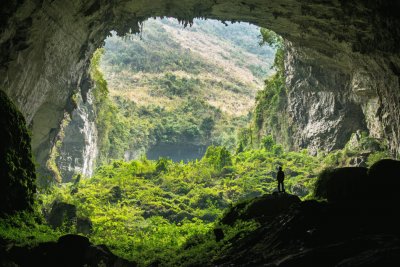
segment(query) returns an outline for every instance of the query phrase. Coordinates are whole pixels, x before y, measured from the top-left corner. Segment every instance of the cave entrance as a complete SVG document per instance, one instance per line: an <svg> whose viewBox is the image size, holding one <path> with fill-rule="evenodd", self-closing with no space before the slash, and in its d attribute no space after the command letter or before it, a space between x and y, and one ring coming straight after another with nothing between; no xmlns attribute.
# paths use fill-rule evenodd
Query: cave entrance
<svg viewBox="0 0 400 267"><path fill-rule="evenodd" d="M283 35L290 50L291 75L288 83L293 99L306 100L293 105L304 109L292 109L294 118L306 118L305 124L296 125L297 148L309 146L311 139L315 148L324 143L333 143L335 138L315 134L321 125L328 125L327 130L354 127L352 115L359 114L366 118L367 129L377 137L387 137L392 151L398 154L399 148L399 46L398 1L262 1L258 0L220 1L141 1L56 1L8 1L0 11L1 58L0 71L5 92L16 104L32 127L33 136L32 143L38 163L44 166L52 145L59 143L55 136L64 111L79 104L79 95L71 94L73 90L80 91L85 98L88 87L87 69L89 60L111 28L125 33L128 26L139 23L152 16L168 15L189 23L195 16L225 20L246 21L272 29ZM94 224L95 230L102 235L95 240L101 243L106 239L109 246L122 245L119 251L123 256L131 247L138 251L127 256L142 258L150 264L154 256L164 252L164 259L169 260L177 251L168 249L184 244L185 240L175 238L177 233L184 232L194 237L194 243L186 243L185 250L197 243L198 235L208 242L210 236L206 235L212 226L202 225L198 219L212 223L221 213L221 209L245 197L252 197L272 191L275 164L282 164L279 146L271 145L271 139L266 138L263 149L242 155L234 169L224 150L217 151L221 156L218 165L209 164L211 171L201 173L202 165L187 176L188 168L169 162L156 166L145 160L131 164L118 161L102 169L99 179L90 179L58 188L52 199L44 198L48 208L53 200L72 201L79 206L81 215L97 217ZM2 180L17 190L6 190L4 197L10 211L25 209L17 204L19 200L32 205L34 192L34 175L29 149L24 146L30 142L28 134L24 131L21 153L10 153L13 173ZM307 197L313 176L322 163L303 152L289 152L286 156L286 173L291 176L288 191ZM169 164L173 173L168 176L158 176ZM195 218L186 229L179 223L191 217ZM325 124L338 118L346 118L345 123ZM340 154L334 154L326 160L338 161ZM25 237L32 241L32 233L29 228ZM241 225L240 229L254 229L252 225ZM3 231L9 235L20 236L18 228L18 235L13 231ZM149 248L147 258L139 253ZM322 114L317 112L319 108L328 112ZM350 106L342 102L350 98ZM192 255L201 256L195 249ZM294 167L299 161L303 166ZM119 223L110 222L112 217ZM50 153L54 159L57 153ZM98 188L96 182L103 183Z"/></svg>
<svg viewBox="0 0 400 267"><path fill-rule="evenodd" d="M140 34L127 34L120 38L114 31L105 41L105 45L95 53L92 63L92 77L96 86L89 95L92 105L80 101L65 131L64 144L59 149L59 156L56 160L64 180L69 181L76 170L89 177L94 169L90 164L99 166L116 159L134 160L146 155L148 159L153 160L163 157L186 162L202 158L208 146L225 146L231 153L237 150L237 134L251 122L257 93L263 89L265 79L275 72L272 67L274 60L276 48L263 43L260 28L247 23L224 23L214 20L194 20L193 26L185 27L174 18L148 19L142 25Z"/></svg>
<svg viewBox="0 0 400 267"><path fill-rule="evenodd" d="M41 171L45 172L50 147L54 144L61 119L66 109L71 112L70 98L73 90L81 90L84 96L88 87L87 67L94 50L99 47L110 30L114 29L121 33L127 32L129 28L151 17L158 16L174 17L185 23L189 23L196 17L229 21L245 21L273 30L284 37L290 49L292 62L303 68L298 72L312 79L306 80L293 74L287 84L295 92L305 91L299 86L310 84L309 96L303 94L304 100L315 97L332 98L339 94L334 104L344 106L342 99L351 99L354 105L362 108L368 129L376 137L386 137L394 155L399 149L399 129L390 125L399 125L399 116L393 111L398 109L399 89L398 74L400 69L398 61L399 47L397 1L388 2L374 1L370 3L335 1L320 2L278 1L208 1L157 1L151 4L144 1L96 1L68 2L57 0L30 4L20 3L7 3L2 10L1 65L0 69L4 90L22 112L32 129L32 148ZM323 136L314 136L314 128L304 124L297 127L294 148L323 146L329 149L329 144L337 142ZM309 106L294 115L319 123L324 123L308 116L314 108ZM342 114L357 114L352 110L342 109ZM339 76L343 83L331 86ZM371 14L376 14L375 19L371 22ZM133 31L140 31L139 27L134 27ZM323 80L329 82L320 86ZM321 93L328 90L330 95Z"/></svg>

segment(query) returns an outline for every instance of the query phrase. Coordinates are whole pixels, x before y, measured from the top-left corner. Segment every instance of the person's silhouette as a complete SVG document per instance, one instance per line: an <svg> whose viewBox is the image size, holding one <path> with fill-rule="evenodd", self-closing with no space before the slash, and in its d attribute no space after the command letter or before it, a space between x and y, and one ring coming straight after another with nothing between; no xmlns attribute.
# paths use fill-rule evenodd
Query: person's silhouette
<svg viewBox="0 0 400 267"><path fill-rule="evenodd" d="M285 192L284 185L284 180L285 176L283 170L282 172L282 167L279 167L279 168L276 179L277 179L278 183L278 192Z"/></svg>

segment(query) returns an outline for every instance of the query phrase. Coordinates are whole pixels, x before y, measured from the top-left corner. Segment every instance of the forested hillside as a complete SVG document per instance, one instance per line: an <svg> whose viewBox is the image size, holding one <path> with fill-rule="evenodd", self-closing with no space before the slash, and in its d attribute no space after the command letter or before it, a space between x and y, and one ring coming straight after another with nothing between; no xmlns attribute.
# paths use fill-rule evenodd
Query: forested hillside
<svg viewBox="0 0 400 267"><path fill-rule="evenodd" d="M236 145L237 130L246 126L251 117L251 112L254 105L256 92L262 88L264 78L273 73L271 67L275 52L273 47L259 45L261 40L259 28L246 24L233 24L226 26L220 22L195 20L193 27L185 28L175 20L169 19L145 21L141 35L128 35L122 38L114 34L106 40L104 48L101 52L100 70L103 74L112 104L121 115L111 116L114 127L107 133L100 131L100 163L112 158L134 159L149 151L148 156L155 159L162 154L175 160L201 158L207 146L212 144L223 145L232 151ZM114 148L107 144L113 142Z"/></svg>

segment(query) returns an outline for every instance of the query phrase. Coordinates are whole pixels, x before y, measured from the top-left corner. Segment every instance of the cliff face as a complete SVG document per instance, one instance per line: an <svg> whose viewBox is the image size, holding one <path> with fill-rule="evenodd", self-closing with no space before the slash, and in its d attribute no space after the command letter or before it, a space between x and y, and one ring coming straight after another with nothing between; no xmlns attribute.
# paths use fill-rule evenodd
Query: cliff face
<svg viewBox="0 0 400 267"><path fill-rule="evenodd" d="M33 208L34 196L36 189L36 176L34 163L33 163L30 143L31 139L27 129L23 115L17 109L4 92L0 89L0 138L1 142L0 151L0 217L5 214L9 214L23 210L30 210Z"/></svg>
<svg viewBox="0 0 400 267"><path fill-rule="evenodd" d="M399 91L393 89L399 87L398 78L394 73L392 74L385 69L385 64L380 57L365 61L365 55L359 54L353 54L349 63L356 65L349 69L338 60L337 65L327 66L313 60L312 51L306 48L298 48L288 41L286 45L285 66L287 91L287 105L282 111L286 116L293 133L290 144L293 149L307 148L314 153L318 150L329 151L333 149L342 148L349 141L351 134L359 130L368 131L372 137L389 140L391 149L395 155L399 150L396 126L396 119L393 115L399 111L395 103L399 98ZM390 62L390 66L395 66Z"/></svg>
<svg viewBox="0 0 400 267"><path fill-rule="evenodd" d="M97 154L97 129L95 123L95 116L92 99L93 95L89 92L87 95L87 100L85 103L79 95L77 98L77 108L71 113L71 120L67 127L64 129L65 137L63 140L62 145L58 151L59 155L56 159L56 163L64 182L69 182L75 174L80 173L87 177L91 177L95 165L95 161Z"/></svg>
<svg viewBox="0 0 400 267"><path fill-rule="evenodd" d="M368 114L364 113L360 104L355 100L350 81L350 75L339 69L327 68L315 62L307 62L309 56L306 51L294 48L291 43L286 43L285 67L287 90L287 105L283 111L285 113L293 134L290 139L290 146L295 149L308 148L310 152L314 154L319 150L327 151L343 148L350 138L351 134L359 130L367 130L367 126L365 122ZM372 113L371 120L376 120L376 115ZM377 137L383 137L380 132Z"/></svg>
<svg viewBox="0 0 400 267"><path fill-rule="evenodd" d="M400 92L399 88L400 70L400 23L397 14L399 7L398 1L316 1L279 0L266 2L261 0L219 1L179 0L151 2L143 1L98 1L94 0L50 1L21 1L3 1L0 13L0 82L8 96L13 100L24 115L33 132L32 144L37 163L44 165L49 149L65 110L71 111L70 98L72 90L80 89L85 101L87 89L84 85L89 60L94 51L103 41L110 30L116 30L120 33L139 30L139 22L153 16L170 16L189 22L195 17L199 17L250 22L275 31L291 43L293 48L292 59L301 62L302 73L311 77L307 80L294 70L289 70L288 80L293 120L309 117L300 123L302 129L294 134L296 146L306 145L313 147L333 148L336 141L346 137L356 120L364 114L366 124L372 135L387 137L393 152L399 154L400 130ZM343 107L341 112L326 107L339 106ZM310 98L316 103L321 101L321 105L307 103ZM326 128L321 135L318 131L321 127ZM343 134L340 129L348 129ZM330 133L332 127L336 128Z"/></svg>

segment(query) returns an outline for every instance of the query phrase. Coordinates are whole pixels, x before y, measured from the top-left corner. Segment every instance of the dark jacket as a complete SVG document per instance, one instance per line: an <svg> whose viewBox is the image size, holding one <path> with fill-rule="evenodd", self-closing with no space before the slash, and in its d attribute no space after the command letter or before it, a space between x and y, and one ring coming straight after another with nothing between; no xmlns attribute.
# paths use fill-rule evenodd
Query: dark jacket
<svg viewBox="0 0 400 267"><path fill-rule="evenodd" d="M283 171L281 170L279 170L277 174L277 180L281 182L283 181L285 176Z"/></svg>

